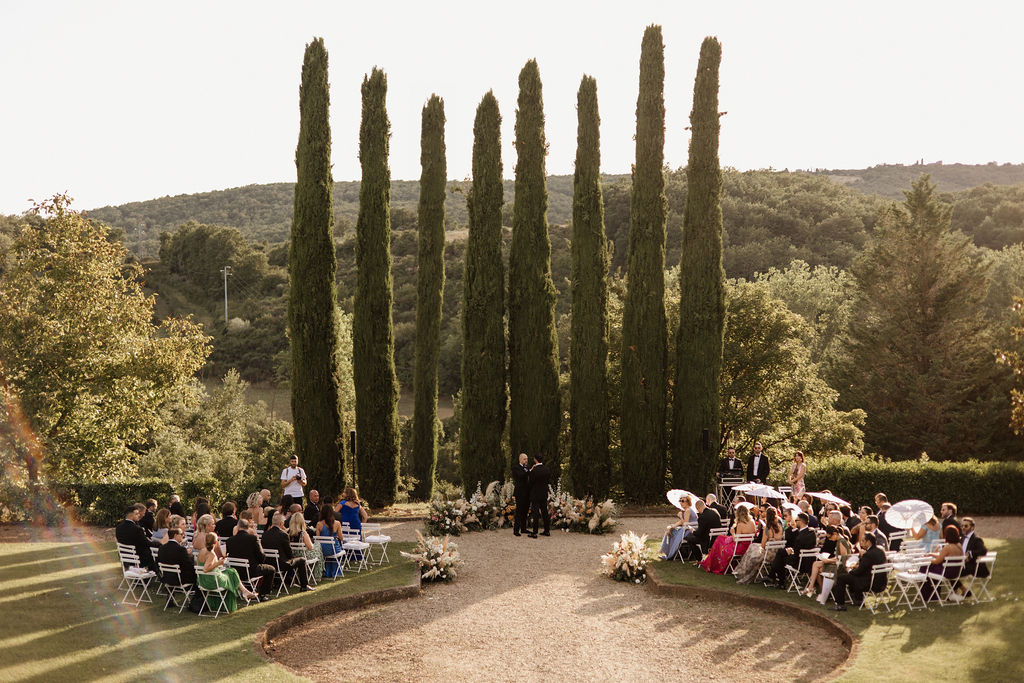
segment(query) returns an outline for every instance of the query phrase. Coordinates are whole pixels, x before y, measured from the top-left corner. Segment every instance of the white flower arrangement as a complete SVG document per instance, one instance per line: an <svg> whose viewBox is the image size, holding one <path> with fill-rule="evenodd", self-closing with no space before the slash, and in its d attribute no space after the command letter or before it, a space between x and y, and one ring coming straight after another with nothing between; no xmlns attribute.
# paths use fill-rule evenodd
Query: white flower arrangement
<svg viewBox="0 0 1024 683"><path fill-rule="evenodd" d="M415 553L400 552L402 556L412 560L420 566L422 579L426 581L440 581L449 582L456 577L457 571L464 563L459 554L457 544L446 535L442 540L432 536L426 538L417 530L418 541Z"/></svg>
<svg viewBox="0 0 1024 683"><path fill-rule="evenodd" d="M648 535L638 536L631 531L622 535L619 541L613 544L611 553L606 554L601 556L602 569L605 574L618 581L625 581L639 584L647 580L647 564L655 559L657 552L647 546Z"/></svg>

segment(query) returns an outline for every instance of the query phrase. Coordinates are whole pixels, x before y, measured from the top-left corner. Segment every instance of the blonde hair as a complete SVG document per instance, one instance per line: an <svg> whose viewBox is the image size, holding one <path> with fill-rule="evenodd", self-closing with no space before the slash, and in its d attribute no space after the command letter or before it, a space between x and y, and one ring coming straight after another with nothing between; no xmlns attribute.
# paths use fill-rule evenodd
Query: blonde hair
<svg viewBox="0 0 1024 683"><path fill-rule="evenodd" d="M247 508L251 509L256 508L261 506L262 500L262 496L260 492L254 492L248 496L246 500Z"/></svg>
<svg viewBox="0 0 1024 683"><path fill-rule="evenodd" d="M208 551L212 551L215 546L219 541L218 537L215 533L211 532L206 534L205 541L205 546Z"/></svg>
<svg viewBox="0 0 1024 683"><path fill-rule="evenodd" d="M305 520L301 514L297 513L291 515L289 522L288 531L290 536L300 537L306 528Z"/></svg>
<svg viewBox="0 0 1024 683"><path fill-rule="evenodd" d="M215 520L211 514L204 514L197 520L196 525L196 530L206 529L209 524L211 526L215 524Z"/></svg>
<svg viewBox="0 0 1024 683"><path fill-rule="evenodd" d="M348 487L344 490L343 497L344 500L359 503L359 500L357 490L353 487Z"/></svg>
<svg viewBox="0 0 1024 683"><path fill-rule="evenodd" d="M735 519L736 523L750 523L751 521L749 511L746 506L741 506L736 509Z"/></svg>

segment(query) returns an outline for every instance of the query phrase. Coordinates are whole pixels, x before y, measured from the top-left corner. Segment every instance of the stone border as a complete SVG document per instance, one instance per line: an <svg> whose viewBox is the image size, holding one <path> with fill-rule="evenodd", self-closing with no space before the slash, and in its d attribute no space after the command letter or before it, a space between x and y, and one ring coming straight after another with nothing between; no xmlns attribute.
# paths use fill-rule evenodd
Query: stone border
<svg viewBox="0 0 1024 683"><path fill-rule="evenodd" d="M649 563L647 567L648 587L656 594L683 599L701 599L735 604L739 602L769 613L784 614L791 617L795 611L798 616L832 633L841 639L848 649L847 659L821 680L835 680L848 671L853 665L859 655L860 639L850 628L820 611L797 604L733 591L664 582L658 577L656 568Z"/></svg>
<svg viewBox="0 0 1024 683"><path fill-rule="evenodd" d="M421 573L417 565L411 564L414 576L410 582L404 585L373 591L368 591L326 600L296 609L266 623L265 628L254 637L254 649L264 660L287 669L270 654L273 640L289 630L315 620L341 612L376 604L380 604L407 598L418 597L421 593Z"/></svg>

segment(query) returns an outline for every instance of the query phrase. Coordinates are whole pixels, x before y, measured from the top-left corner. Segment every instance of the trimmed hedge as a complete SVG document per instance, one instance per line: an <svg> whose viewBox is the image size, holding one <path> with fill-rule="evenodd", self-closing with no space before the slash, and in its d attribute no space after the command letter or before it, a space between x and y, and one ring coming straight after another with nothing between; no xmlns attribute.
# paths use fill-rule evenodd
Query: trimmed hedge
<svg viewBox="0 0 1024 683"><path fill-rule="evenodd" d="M52 485L53 493L64 505L75 509L76 516L82 521L95 524L114 525L124 518L124 512L128 505L152 498L158 501L158 507L167 507L171 494L178 493L188 511L198 495L206 496L216 508L225 498L214 479L185 482L176 488L169 480L155 479L137 479L124 482L60 482Z"/></svg>
<svg viewBox="0 0 1024 683"><path fill-rule="evenodd" d="M886 462L847 457L808 462L805 480L808 491L819 491L826 488L855 505L873 505L873 496L884 491L891 503L906 499L920 499L933 504L937 513L941 502L952 502L958 505L958 515L1011 514L1024 514L1024 499L1019 495L1024 489L1024 462L927 462L916 461ZM784 481L784 472L774 471L774 481Z"/></svg>

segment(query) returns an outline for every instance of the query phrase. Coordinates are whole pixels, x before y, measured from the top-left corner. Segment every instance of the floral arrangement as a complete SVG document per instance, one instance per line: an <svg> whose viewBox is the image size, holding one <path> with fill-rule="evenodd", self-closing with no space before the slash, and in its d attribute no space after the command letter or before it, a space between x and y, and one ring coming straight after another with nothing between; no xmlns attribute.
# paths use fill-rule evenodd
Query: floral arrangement
<svg viewBox="0 0 1024 683"><path fill-rule="evenodd" d="M429 514L426 520L426 531L431 536L447 535L457 536L469 528L463 522L465 500L460 499L456 501L448 501L438 498L431 501Z"/></svg>
<svg viewBox="0 0 1024 683"><path fill-rule="evenodd" d="M486 495L481 489L480 481L476 490L467 502L461 498L455 503L461 505L463 510L463 521L468 530L485 530L498 528L501 515L499 507L492 502L493 496L493 490L499 482L495 481L489 484Z"/></svg>
<svg viewBox="0 0 1024 683"><path fill-rule="evenodd" d="M514 486L510 479L502 485L497 481L491 482L484 495L491 507L495 510L496 518L494 528L513 527L516 505L513 494Z"/></svg>
<svg viewBox="0 0 1024 683"><path fill-rule="evenodd" d="M417 530L418 544L413 553L401 552L402 556L412 560L420 567L422 579L428 581L440 581L449 582L456 577L457 571L464 563L459 554L457 545L446 535L442 540L432 536L426 538Z"/></svg>
<svg viewBox="0 0 1024 683"><path fill-rule="evenodd" d="M562 490L560 480L556 489L549 489L548 503L553 528L582 533L601 534L611 530L616 524L613 515L617 512L614 502L609 499L601 503L596 503L590 498L583 500L575 498Z"/></svg>
<svg viewBox="0 0 1024 683"><path fill-rule="evenodd" d="M619 541L613 544L612 552L601 556L603 572L615 580L632 582L638 584L644 582L647 577L647 563L653 560L656 555L655 551L647 546L647 535L639 536L631 531L622 535Z"/></svg>

